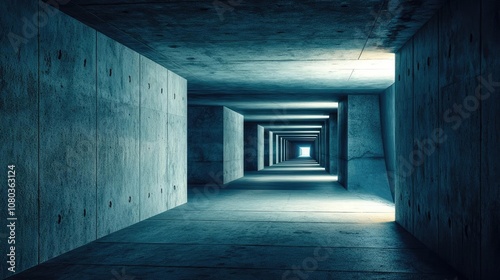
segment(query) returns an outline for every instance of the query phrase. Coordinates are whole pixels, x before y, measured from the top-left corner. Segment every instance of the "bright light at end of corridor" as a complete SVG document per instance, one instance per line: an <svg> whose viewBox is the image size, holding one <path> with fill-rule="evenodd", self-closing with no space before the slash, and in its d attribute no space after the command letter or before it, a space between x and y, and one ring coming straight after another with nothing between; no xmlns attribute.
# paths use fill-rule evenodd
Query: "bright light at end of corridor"
<svg viewBox="0 0 500 280"><path fill-rule="evenodd" d="M310 157L310 147L300 147L299 157Z"/></svg>

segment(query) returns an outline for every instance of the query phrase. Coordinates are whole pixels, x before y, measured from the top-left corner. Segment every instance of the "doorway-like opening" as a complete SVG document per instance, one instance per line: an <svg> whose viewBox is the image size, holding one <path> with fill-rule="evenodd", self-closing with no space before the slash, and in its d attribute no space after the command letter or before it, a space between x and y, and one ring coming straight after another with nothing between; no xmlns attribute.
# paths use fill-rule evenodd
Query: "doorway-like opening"
<svg viewBox="0 0 500 280"><path fill-rule="evenodd" d="M310 152L311 147L309 146L299 146L299 158L310 157L311 157Z"/></svg>

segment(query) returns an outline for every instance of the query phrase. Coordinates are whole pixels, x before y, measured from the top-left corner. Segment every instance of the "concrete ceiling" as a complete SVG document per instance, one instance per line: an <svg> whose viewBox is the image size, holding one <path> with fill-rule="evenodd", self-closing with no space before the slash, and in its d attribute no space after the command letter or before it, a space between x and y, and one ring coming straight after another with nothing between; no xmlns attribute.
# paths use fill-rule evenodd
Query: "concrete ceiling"
<svg viewBox="0 0 500 280"><path fill-rule="evenodd" d="M184 77L188 80L189 103L195 105L223 105L242 113L248 120L257 121L296 115L289 120L296 120L305 115L316 115L318 121L324 120L324 115L336 109L330 104L346 94L378 94L394 82L394 54L436 11L444 0L255 0L190 0L184 1L160 0L73 0L60 8L65 12Z"/></svg>

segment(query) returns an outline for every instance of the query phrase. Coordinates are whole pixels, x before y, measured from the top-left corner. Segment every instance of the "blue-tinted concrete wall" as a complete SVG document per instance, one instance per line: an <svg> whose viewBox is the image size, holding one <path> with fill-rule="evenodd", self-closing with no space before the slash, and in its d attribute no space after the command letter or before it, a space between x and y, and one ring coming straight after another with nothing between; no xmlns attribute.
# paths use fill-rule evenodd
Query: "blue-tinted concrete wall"
<svg viewBox="0 0 500 280"><path fill-rule="evenodd" d="M338 135L339 143L338 141L339 150L338 173L338 182L343 186L347 188L348 180L348 170L347 166L348 158L348 149L347 144L348 139L347 128L348 122L347 115L348 111L347 100L345 99L338 102Z"/></svg>
<svg viewBox="0 0 500 280"><path fill-rule="evenodd" d="M0 137L2 145L0 159L2 166L16 165L17 182L16 273L103 236L185 202L187 198L185 165L186 148L181 145L169 150L169 135L183 138L186 130L186 81L182 78L90 28L52 8L41 6L36 2L3 1L1 22L6 31L1 34L1 108ZM23 28L20 18L43 20L45 15L47 20L38 22L39 28L29 29ZM6 265L6 254L1 254L1 277L11 276ZM13 45L9 39L9 31L25 38ZM178 85L176 110L170 107L173 97L174 84ZM1 188L1 197L7 197L7 188ZM0 211L2 220L6 220L7 211ZM7 252L7 243L1 243L2 252ZM174 169L169 167L169 159L173 160ZM169 187L176 185L174 193Z"/></svg>
<svg viewBox="0 0 500 280"><path fill-rule="evenodd" d="M497 55L500 50L500 41L493 26L500 26L500 2L491 0L476 1L461 0L448 2L397 54L395 103L396 123L396 221L470 279L495 279L500 275L500 215L498 210L500 206L500 166L497 161L500 156L500 124L499 119L500 63Z"/></svg>
<svg viewBox="0 0 500 280"><path fill-rule="evenodd" d="M270 166L274 165L275 152L274 145L274 133L270 131L269 132L268 137L268 141L269 149L268 147L269 153L269 166Z"/></svg>
<svg viewBox="0 0 500 280"><path fill-rule="evenodd" d="M8 165L15 165L15 197L17 209L16 213L16 263L15 271L18 272L38 264L39 241L37 236L39 232L38 221L38 178L39 172L38 165L39 137L38 122L39 114L38 105L39 101L38 74L38 57L37 30L32 30L27 43L11 44L7 34L23 35L23 27L19 19L27 15L33 15L39 10L37 1L22 0L20 1L1 1L0 6L0 27L4 30L0 34L0 76L0 158L2 187L0 187L0 194L2 201L2 208L0 212L0 219L2 223L0 230L1 241L0 246L1 278L12 275L8 270L7 255L11 253L7 239L10 234L6 226L7 217L7 183Z"/></svg>
<svg viewBox="0 0 500 280"><path fill-rule="evenodd" d="M189 106L188 122L188 181L190 185L202 185L215 183L221 185L242 177L244 172L244 129L243 116L225 107L219 106Z"/></svg>
<svg viewBox="0 0 500 280"><path fill-rule="evenodd" d="M376 196L392 202L392 196L390 192L384 155L380 117L379 95L350 95L347 102L348 110L347 115L348 117L347 130L348 181L347 188L364 194Z"/></svg>
<svg viewBox="0 0 500 280"><path fill-rule="evenodd" d="M260 170L264 168L264 128L256 123L247 122L244 126L244 171L255 171Z"/></svg>
<svg viewBox="0 0 500 280"><path fill-rule="evenodd" d="M257 130L257 144L258 150L257 154L258 158L257 165L257 170L260 170L264 168L265 164L265 143L264 131L265 131L263 126L258 125Z"/></svg>
<svg viewBox="0 0 500 280"><path fill-rule="evenodd" d="M329 147L328 152L328 158L329 162L328 167L328 172L333 175L337 175L338 171L339 152L338 141L339 143L338 134L338 121L337 112L335 112L330 114L330 117L328 121L328 143Z"/></svg>
<svg viewBox="0 0 500 280"><path fill-rule="evenodd" d="M244 173L244 119L242 115L225 107L223 109L223 134L224 152L223 156L224 166L224 178L223 182L227 183L237 179L243 177Z"/></svg>
<svg viewBox="0 0 500 280"><path fill-rule="evenodd" d="M212 183L219 184L223 184L223 155L224 151L223 134L223 109L219 106L188 106L188 183L192 185Z"/></svg>
<svg viewBox="0 0 500 280"><path fill-rule="evenodd" d="M395 87L396 86L392 85L383 92L380 96L380 106L381 122L382 134L386 167L388 175L389 184L392 196L394 201L395 180L396 164L395 129Z"/></svg>

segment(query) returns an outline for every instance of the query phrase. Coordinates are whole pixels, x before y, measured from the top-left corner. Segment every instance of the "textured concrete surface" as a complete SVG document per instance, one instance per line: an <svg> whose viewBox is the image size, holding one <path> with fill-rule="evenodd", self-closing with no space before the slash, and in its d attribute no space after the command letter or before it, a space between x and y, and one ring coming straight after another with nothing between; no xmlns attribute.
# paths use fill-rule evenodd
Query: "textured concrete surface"
<svg viewBox="0 0 500 280"><path fill-rule="evenodd" d="M347 142L348 132L347 128L348 122L347 116L348 111L347 100L343 100L339 102L338 109L338 117L339 151L338 179L339 183L346 188L348 183L348 167L347 169L348 151Z"/></svg>
<svg viewBox="0 0 500 280"><path fill-rule="evenodd" d="M244 127L244 171L258 171L258 162L259 158L258 151L259 147L258 146L258 124L245 122Z"/></svg>
<svg viewBox="0 0 500 280"><path fill-rule="evenodd" d="M31 217L38 217L38 155L39 145L38 122L39 115L38 108L38 46L36 42L36 37L31 38L31 44L23 44L18 48L13 48L8 37L9 32L0 32L0 162L2 186L0 192L2 201L0 215L1 224L0 231L0 249L2 253L0 257L0 279L10 275L7 262L11 244L7 242L10 232L6 226L8 201L8 183L13 183L8 181L8 165L15 165L15 196L17 208L15 212L17 230L16 235L16 258L15 271L21 271L38 264L38 238L28 231L19 230L23 228L30 229L34 232L38 232L38 220ZM16 20L27 14L34 14L37 9L37 4L32 1L21 1L1 1L0 6L1 13L0 24L3 30L8 30L14 34L21 36L23 32L23 26Z"/></svg>
<svg viewBox="0 0 500 280"><path fill-rule="evenodd" d="M324 122L322 126L321 132L319 138L321 147L320 150L321 155L320 162L321 166L325 167L326 170L330 169L329 168L329 134L328 127L326 122Z"/></svg>
<svg viewBox="0 0 500 280"><path fill-rule="evenodd" d="M107 279L122 277L141 279L161 279L168 275L168 279L394 279L462 279L459 275L394 222L394 206L379 200L364 200L335 183L333 177L328 174L312 160L285 162L259 172L248 173L246 177L232 182L216 193L208 192L202 187L190 190L190 199L188 204L153 217L41 265L21 275L17 279L71 278L76 279Z"/></svg>
<svg viewBox="0 0 500 280"><path fill-rule="evenodd" d="M463 122L459 129L455 130L452 123L441 123L444 132L447 137L447 141L440 145L439 158L439 192L438 196L440 201L439 216L439 239L438 249L441 255L458 269L462 270L465 275L472 279L480 278L480 212L481 208L480 197L480 135L479 114L473 114L468 120ZM467 95L474 91L477 79L471 79L466 81L441 88L440 111L443 112L455 104L462 102ZM451 162L458 154L467 161L457 161Z"/></svg>
<svg viewBox="0 0 500 280"><path fill-rule="evenodd" d="M269 138L268 142L269 146L269 166L271 166L275 163L274 160L275 156L274 141L274 135L272 131L270 131L269 134Z"/></svg>
<svg viewBox="0 0 500 280"><path fill-rule="evenodd" d="M467 96L473 95L479 83L476 77L480 74L481 14L480 5L472 1L453 1L443 6L439 15L439 82L440 92L439 101L441 120L441 125L448 140L440 145L439 158L439 198L440 202L439 239L438 249L444 258L471 279L479 278L481 269L480 249L481 193L480 180L481 176L480 165L481 156L480 139L481 135L480 114L474 110L466 109L467 117L456 112L448 113L449 108L453 110L455 103L470 108L466 101ZM462 160L455 160L458 153ZM460 119L460 124L455 119Z"/></svg>
<svg viewBox="0 0 500 280"><path fill-rule="evenodd" d="M498 116L500 109L500 88L496 87L492 88L483 84L481 91L481 95L490 96L487 100L483 101L481 105L481 123L482 127L481 134L481 207L481 260L482 276L492 278L500 275L500 241L498 237L500 234L500 214L498 210L500 207L500 166L497 161L500 156L500 122ZM485 80L496 82L497 86L500 79L500 63L496 55L500 50L500 38L496 36L491 26L498 26L500 23L499 10L500 12L500 4L498 1L491 0L487 1L482 1L482 25L481 75Z"/></svg>
<svg viewBox="0 0 500 280"><path fill-rule="evenodd" d="M259 97L269 101L293 99L306 101L313 97L334 94L338 96L350 93L379 93L393 83L393 52L400 48L435 12L444 0L406 1L353 0L347 2L342 0L326 1L302 1L286 0L275 3L264 1L187 1L119 1L72 0L63 10L90 24L119 41L187 78L191 84L190 93L207 102L229 98L236 95L240 98Z"/></svg>
<svg viewBox="0 0 500 280"><path fill-rule="evenodd" d="M279 135L277 134L275 134L274 145L274 163L276 164L280 162L279 157L280 150L279 143Z"/></svg>
<svg viewBox="0 0 500 280"><path fill-rule="evenodd" d="M396 175L395 181L396 185L395 189L396 221L406 229L413 233L413 189L413 162L411 158L413 149L414 130L413 121L413 62L413 39L410 39L400 51L396 55L396 77L395 88L396 92L395 97L396 119L395 123L396 131Z"/></svg>
<svg viewBox="0 0 500 280"><path fill-rule="evenodd" d="M139 63L140 55L102 34L97 34L97 132L97 214L97 238L101 237L135 223L139 221L139 197L140 193L139 170L139 103L140 99L139 82Z"/></svg>
<svg viewBox="0 0 500 280"><path fill-rule="evenodd" d="M439 157L432 139L432 131L440 126L438 119L442 114L439 110L439 80L435 78L438 76L438 53L439 41L434 39L439 36L438 29L438 18L436 14L414 37L414 52L413 56L414 76L414 98L413 102L414 110L414 141L413 150L418 151L414 156L417 161L414 167L414 179L413 183L415 187L413 203L414 203L414 234L418 239L431 248L436 248L438 241L438 222L440 202L435 192L439 187ZM426 156L422 163L418 157L422 154Z"/></svg>
<svg viewBox="0 0 500 280"><path fill-rule="evenodd" d="M500 272L499 222L498 147L499 137L497 89L500 78L497 54L500 50L495 28L499 18L497 1L450 0L436 16L430 17L443 1L285 1L278 3L229 3L232 10L226 10L222 19L213 7L223 2L121 1L100 2L88 0L73 0L65 8L121 42L126 42L131 50L41 4L7 1L1 3L2 50L0 67L1 165L13 159L18 167L19 223L18 269L22 269L134 222L140 210L142 219L186 202L186 131L187 81L157 64L172 66L190 78L192 104L226 105L255 120L269 117L288 125L293 114L328 114L332 111L318 103L342 100L345 94L381 93L393 78L382 71L394 68L390 51L399 49L427 19L432 18L398 53L394 101L396 168L390 169L387 159L392 148L385 148L387 170L396 170L394 183L397 222L471 279L495 279ZM339 111L339 177L342 184L361 182L367 186L372 182L348 171L347 159L355 160L354 170L384 172L381 165L349 157L348 138L349 127L363 127L348 119L348 105L344 102ZM324 127L314 143L313 156L328 168L330 127ZM208 175L211 189L217 193L223 182L224 165L204 162L197 171ZM293 144L289 134L278 132L273 147L280 162L293 156ZM435 127L442 129L447 140L435 145L421 140L432 140ZM81 269L95 276L108 267L83 267L79 264L70 269ZM16 53L11 47L12 31L23 35ZM363 278L366 274L341 271L340 276ZM401 278L400 272L384 273L370 276ZM239 152L236 145L226 154L222 143L221 163L226 155ZM211 136L206 134L193 147L208 144ZM137 87L142 96L137 106L132 87ZM243 158L231 166L231 173L242 168ZM212 160L218 156L208 149L202 156ZM382 127L391 121L381 114ZM358 32L365 22L370 32ZM227 275L235 270L216 268ZM325 123L323 116L316 116L315 122ZM3 276L6 268L4 260L0 270ZM387 101L380 98L382 112ZM423 278L419 274L402 277Z"/></svg>
<svg viewBox="0 0 500 280"><path fill-rule="evenodd" d="M224 176L223 183L228 183L236 179L243 177L244 173L244 119L242 115L225 107L223 109L223 138L224 148L223 158L224 168L223 172Z"/></svg>
<svg viewBox="0 0 500 280"><path fill-rule="evenodd" d="M373 96L359 95L357 96L349 96L347 103L348 109L347 116L348 120L347 127L347 155L348 181L347 188L367 195L380 197L389 201L393 201L389 186L383 148L380 118L380 111L379 96Z"/></svg>
<svg viewBox="0 0 500 280"><path fill-rule="evenodd" d="M188 181L189 185L210 184L222 185L243 176L244 172L244 127L243 116L227 108L220 106L189 106L188 119Z"/></svg>
<svg viewBox="0 0 500 280"><path fill-rule="evenodd" d="M497 238L492 238L499 235L498 218L498 187L496 176L498 150L490 144L498 139L498 124L495 120L498 113L498 103L495 98L498 85L498 59L491 59L491 53L500 48L499 39L491 35L491 25L498 21L498 4L494 1L483 1L481 6L472 1L449 1L426 26L417 33L410 43L397 54L397 76L401 75L401 81L396 81L396 116L397 156L407 159L408 164L398 163L399 170L405 169L412 181L404 181L397 175L396 191L408 201L408 209L405 201L396 202L397 221L453 266L470 279L493 279L498 277L500 253ZM409 182L413 183L413 191L407 192ZM409 123L413 123L413 133L409 129ZM406 78L405 72L413 74ZM413 108L413 114L406 113ZM406 99L401 97L409 95Z"/></svg>
<svg viewBox="0 0 500 280"><path fill-rule="evenodd" d="M329 148L329 154L328 158L329 158L328 172L333 175L337 175L338 173L339 150L338 127L338 116L337 112L329 114L330 118L328 122L329 144L328 142Z"/></svg>
<svg viewBox="0 0 500 280"><path fill-rule="evenodd" d="M166 96L167 70L152 62L149 68L140 70L140 55L64 14L40 4L39 10L27 3L23 6L6 1L2 3L2 27L10 31L2 33L2 50L1 71L2 155L2 164L15 164L17 176L16 272L18 272L139 221L140 208L151 215L166 210L167 194L157 196L158 203L145 203L140 207L140 195L162 193L157 175L166 172L166 152L158 152L168 144L157 139L166 139L167 124L165 100L155 99L153 92ZM149 142L140 145L140 129L146 139L156 141L155 151L144 171L153 180L139 187L140 158L138 149L151 147ZM19 42L17 53L8 40L9 32L15 32L25 37ZM179 205L187 200L185 183L178 190L185 193L171 205ZM140 102L144 105L143 117L155 117L155 122L140 122ZM1 266L1 278L11 275L4 261ZM187 102L185 80L181 79L183 102ZM140 101L140 93L142 88L152 91ZM185 171L175 169L176 177L186 178ZM176 130L184 128L177 126L171 134L183 135ZM149 84L139 82L141 77L150 80ZM186 153L177 148L174 154ZM2 193L7 197L6 189L2 188ZM5 125L11 126L8 134ZM0 236L3 241L4 233L2 229ZM185 107L178 106L181 113Z"/></svg>
<svg viewBox="0 0 500 280"><path fill-rule="evenodd" d="M283 162L284 160L284 151L285 147L284 144L284 140L283 136L280 136L279 139L279 162Z"/></svg>
<svg viewBox="0 0 500 280"><path fill-rule="evenodd" d="M168 183L167 177L168 177L167 159L168 151L167 147L168 139L168 97L167 93L168 85L168 70L160 66L147 58L141 57L140 64L140 88L141 92L140 111L140 195L140 220L146 219L168 209L167 187Z"/></svg>
<svg viewBox="0 0 500 280"><path fill-rule="evenodd" d="M168 126L167 130L168 138L167 150L168 152L167 156L168 164L166 192L167 192L167 208L171 209L187 202L187 137L187 81L182 77L168 70Z"/></svg>
<svg viewBox="0 0 500 280"><path fill-rule="evenodd" d="M263 127L262 126L263 133L262 138L263 136L263 148L262 146L263 152L263 168L269 166L270 166L270 154L273 152L270 150L271 146L269 142L270 138L269 133L271 132L267 130Z"/></svg>
<svg viewBox="0 0 500 280"><path fill-rule="evenodd" d="M387 89L380 95L380 104L381 124L382 134L384 149L385 161L387 170L390 189L394 201L395 195L395 186L396 164L396 152L395 133L396 135L395 126L395 83Z"/></svg>
<svg viewBox="0 0 500 280"><path fill-rule="evenodd" d="M258 146L257 153L257 170L260 170L264 168L265 164L265 140L264 127L258 124L257 129L257 148Z"/></svg>
<svg viewBox="0 0 500 280"><path fill-rule="evenodd" d="M96 116L96 31L63 14L51 19L39 33L40 69L39 133L40 141L39 160L39 229L40 233L39 248L39 261L42 262L96 239ZM72 30L64 33L63 30Z"/></svg>
<svg viewBox="0 0 500 280"><path fill-rule="evenodd" d="M223 170L223 156L224 152L223 133L223 112L222 107L206 106L188 106L188 184L201 184L212 183L216 174L222 174Z"/></svg>

